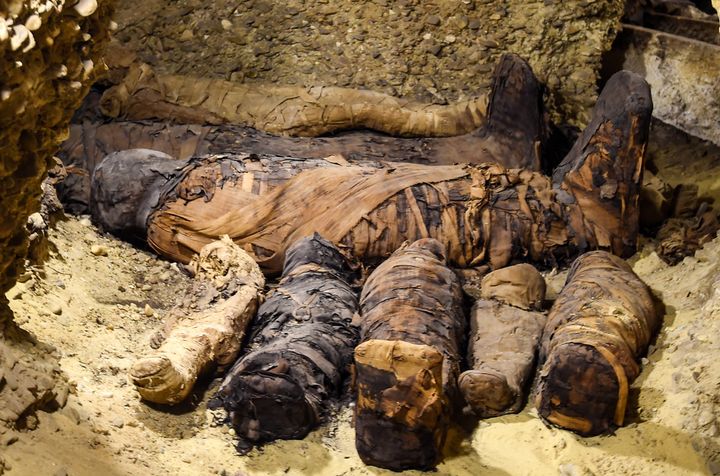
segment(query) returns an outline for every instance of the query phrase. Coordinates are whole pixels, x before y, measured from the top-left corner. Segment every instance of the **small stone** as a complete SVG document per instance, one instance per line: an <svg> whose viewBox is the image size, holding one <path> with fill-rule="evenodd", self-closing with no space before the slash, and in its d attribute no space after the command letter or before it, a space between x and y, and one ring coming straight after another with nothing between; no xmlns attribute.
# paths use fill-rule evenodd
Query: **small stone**
<svg viewBox="0 0 720 476"><path fill-rule="evenodd" d="M444 39L445 42L448 43L453 43L456 41L456 37L453 35L447 35Z"/></svg>
<svg viewBox="0 0 720 476"><path fill-rule="evenodd" d="M427 48L428 52L435 56L439 56L440 52L441 54L442 46L439 44L434 44Z"/></svg>
<svg viewBox="0 0 720 476"><path fill-rule="evenodd" d="M58 303L51 303L48 308L49 311L53 314L57 315L61 315L63 311L62 306Z"/></svg>
<svg viewBox="0 0 720 476"><path fill-rule="evenodd" d="M74 8L81 16L86 17L93 14L97 8L97 0L80 0L75 4Z"/></svg>
<svg viewBox="0 0 720 476"><path fill-rule="evenodd" d="M0 436L0 446L9 446L18 441L18 436L15 434L7 434L9 435Z"/></svg>
<svg viewBox="0 0 720 476"><path fill-rule="evenodd" d="M13 32L13 34L10 38L10 45L12 50L14 51L18 49L29 39L28 45L23 48L22 52L27 52L36 44L32 34L25 25L18 24L10 28ZM16 61L16 67L22 67L22 62ZM24 107L22 109L24 112Z"/></svg>
<svg viewBox="0 0 720 476"><path fill-rule="evenodd" d="M228 429L227 432L230 436L236 436L236 432L234 428L233 429L232 427Z"/></svg>
<svg viewBox="0 0 720 476"><path fill-rule="evenodd" d="M91 431L96 434L101 435L109 435L109 430L105 428L98 426L94 425L91 427ZM100 444L99 440L98 439L98 444Z"/></svg>
<svg viewBox="0 0 720 476"><path fill-rule="evenodd" d="M62 408L66 406L70 390L69 386L64 385L60 386L56 389L56 394L54 400L58 407Z"/></svg>
<svg viewBox="0 0 720 476"><path fill-rule="evenodd" d="M469 21L467 16L462 15L464 16L455 17L454 22L455 26L459 29L463 29L468 26Z"/></svg>
<svg viewBox="0 0 720 476"><path fill-rule="evenodd" d="M438 15L431 15L426 19L426 23L433 26L437 26L440 25L441 21Z"/></svg>
<svg viewBox="0 0 720 476"><path fill-rule="evenodd" d="M106 392L104 392L100 393L100 397L105 398L111 398L113 397L113 393L108 391Z"/></svg>
<svg viewBox="0 0 720 476"><path fill-rule="evenodd" d="M696 369L698 370L693 370L691 375L695 381L699 383L702 373L703 369Z"/></svg>
<svg viewBox="0 0 720 476"><path fill-rule="evenodd" d="M52 475L55 476L68 476L68 471L64 468L60 468Z"/></svg>
<svg viewBox="0 0 720 476"><path fill-rule="evenodd" d="M66 66L63 64L62 64L58 67L57 72L55 75L56 78L64 78L66 75L67 77L67 66Z"/></svg>
<svg viewBox="0 0 720 476"><path fill-rule="evenodd" d="M90 250L93 255L98 256L108 256L108 248L102 245L92 245Z"/></svg>
<svg viewBox="0 0 720 476"><path fill-rule="evenodd" d="M579 476L582 474L579 470L577 466L571 463L566 463L568 464L563 464L559 465L558 469L560 476Z"/></svg>
<svg viewBox="0 0 720 476"><path fill-rule="evenodd" d="M141 288L142 290L148 292L146 291L150 291L154 288L149 284L144 284Z"/></svg>
<svg viewBox="0 0 720 476"><path fill-rule="evenodd" d="M145 316L148 317L152 317L155 313L154 309L148 304L146 304L143 311Z"/></svg>
<svg viewBox="0 0 720 476"><path fill-rule="evenodd" d="M94 68L94 62L91 60L84 60L82 63L83 68L85 75L89 75L92 71ZM90 39L90 35L87 35L88 37L86 41Z"/></svg>
<svg viewBox="0 0 720 476"><path fill-rule="evenodd" d="M193 39L194 35L192 30L188 29L184 30L180 37L180 40L183 41L188 41Z"/></svg>
<svg viewBox="0 0 720 476"><path fill-rule="evenodd" d="M40 213L32 213L28 218L28 227L32 230L41 230L46 228L47 226L44 219Z"/></svg>
<svg viewBox="0 0 720 476"><path fill-rule="evenodd" d="M122 418L116 418L111 421L111 423L114 427L119 428L123 428L124 424L124 422Z"/></svg>
<svg viewBox="0 0 720 476"><path fill-rule="evenodd" d="M80 225L87 227L89 227L93 224L91 224L91 220L88 217L84 217L79 220Z"/></svg>
<svg viewBox="0 0 720 476"><path fill-rule="evenodd" d="M26 416L25 421L25 427L29 430L35 430L38 426L39 422L37 416L33 414L31 414Z"/></svg>
<svg viewBox="0 0 720 476"><path fill-rule="evenodd" d="M222 28L227 31L231 29L232 27L232 22L226 19L222 19L221 22Z"/></svg>
<svg viewBox="0 0 720 476"><path fill-rule="evenodd" d="M29 31L35 31L39 29L42 24L42 22L40 18L37 14L33 14L26 20L25 25Z"/></svg>

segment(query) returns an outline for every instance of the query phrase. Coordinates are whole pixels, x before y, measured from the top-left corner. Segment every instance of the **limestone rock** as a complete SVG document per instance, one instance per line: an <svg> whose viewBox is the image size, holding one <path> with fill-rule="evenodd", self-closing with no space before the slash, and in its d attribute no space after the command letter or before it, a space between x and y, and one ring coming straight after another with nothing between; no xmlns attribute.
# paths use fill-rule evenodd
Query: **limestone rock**
<svg viewBox="0 0 720 476"><path fill-rule="evenodd" d="M623 56L620 67L643 75L651 86L653 93L654 117L691 135L720 145L720 129L717 124L720 113L720 105L716 99L720 93L720 87L716 79L720 74L720 46L633 25L623 25L623 30L616 43L618 52Z"/></svg>
<svg viewBox="0 0 720 476"><path fill-rule="evenodd" d="M477 95L489 82L493 65L504 51L517 53L529 62L541 81L550 86L548 100L555 119L567 119L579 126L585 125L597 95L596 80L603 52L609 49L617 31L625 2L621 0L570 2L532 0L440 2L407 1L403 2L359 2L351 0L289 0L282 2L199 2L190 10L161 1L127 0L117 14L117 40L137 53L160 74L182 74L223 79L243 77L243 81L296 85L341 86L373 90L420 101L452 102ZM220 19L232 18L232 28L223 29ZM207 51L223 51L222 55L207 56ZM179 48L162 48L173 42L183 46Z"/></svg>
<svg viewBox="0 0 720 476"><path fill-rule="evenodd" d="M101 64L99 55L108 38L108 24L112 8L113 0L82 0L73 8L60 9L48 8L42 2L26 1L0 3L0 16L3 26L11 35L0 34L0 48L6 60L0 64L0 75L3 79L3 89L0 95L0 138L4 150L0 160L0 215L0 295L8 290L16 278L27 248L25 221L30 214L39 210L41 182L46 171L52 164L51 159L60 142L66 138L68 122L92 83L104 69L96 68L87 75L82 67L83 61L91 60L96 64ZM87 17L79 24L76 9ZM6 23L12 19L15 25L10 32ZM74 55L67 55L68 47L79 53ZM95 3L97 8L89 9L87 3ZM36 42L31 46L30 38L43 39ZM27 19L25 25L20 24L20 19Z"/></svg>
<svg viewBox="0 0 720 476"><path fill-rule="evenodd" d="M108 25L113 7L113 0L81 0L75 7L59 8L53 2L19 1L0 2L0 50L5 60L0 63L1 90L0 95L0 141L3 145L0 157L0 247L0 428L13 425L16 420L65 393L63 378L57 363L58 356L45 346L34 341L10 322L5 293L15 282L28 251L26 223L28 216L40 210L41 184L46 173L54 163L52 158L60 142L66 138L68 125L73 113L103 68L96 67L90 72L83 68L83 62L92 61L94 65L102 64L100 54L108 39ZM30 225L40 225L47 217L34 215Z"/></svg>

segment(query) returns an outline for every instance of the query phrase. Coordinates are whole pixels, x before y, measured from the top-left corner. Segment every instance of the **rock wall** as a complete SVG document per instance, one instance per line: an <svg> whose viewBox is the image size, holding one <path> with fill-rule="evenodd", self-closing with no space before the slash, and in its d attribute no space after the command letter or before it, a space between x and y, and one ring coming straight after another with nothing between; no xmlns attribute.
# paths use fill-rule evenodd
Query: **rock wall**
<svg viewBox="0 0 720 476"><path fill-rule="evenodd" d="M366 0L251 0L240 2L225 0L210 2L199 0L126 0L116 16L119 27L117 38L162 73L176 73L249 82L265 82L302 85L334 85L371 89L399 96L440 103L471 97L487 86L496 60L504 50L518 53L530 62L539 78L549 86L548 104L556 120L568 120L577 125L585 124L597 93L597 76L603 52L610 47L623 12L624 0L514 0L508 1L478 0Z"/></svg>
<svg viewBox="0 0 720 476"><path fill-rule="evenodd" d="M50 408L64 405L69 388L62 377L54 349L37 341L12 323L5 293L14 283L27 251L26 220L31 213L38 211L41 184L59 144L66 136L70 119L93 82L104 69L100 54L109 36L109 26L113 0L0 0L0 49L3 59L0 63L0 198L0 447L4 428L15 425L30 425L29 421L23 423L32 409L42 406ZM5 465L0 455L0 474Z"/></svg>
<svg viewBox="0 0 720 476"><path fill-rule="evenodd" d="M0 51L4 59L0 63L0 175L0 296L0 301L4 300L3 294L13 285L26 251L25 222L28 216L39 209L40 185L58 144L65 138L69 120L92 83L103 69L103 64L99 56L100 49L107 41L111 0L80 0L6 0L0 2Z"/></svg>
<svg viewBox="0 0 720 476"><path fill-rule="evenodd" d="M613 53L621 58L618 66L641 74L651 86L654 106L653 116L691 135L720 145L720 130L718 123L720 112L720 46L638 26L626 25L616 41L616 47Z"/></svg>

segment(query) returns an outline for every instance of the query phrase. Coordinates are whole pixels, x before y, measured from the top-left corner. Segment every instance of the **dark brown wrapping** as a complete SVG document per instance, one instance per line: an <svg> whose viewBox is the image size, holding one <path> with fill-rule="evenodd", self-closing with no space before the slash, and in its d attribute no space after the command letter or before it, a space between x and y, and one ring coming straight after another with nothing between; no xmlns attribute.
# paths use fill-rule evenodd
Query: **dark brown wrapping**
<svg viewBox="0 0 720 476"><path fill-rule="evenodd" d="M646 351L650 340L660 325L660 315L650 290L623 260L607 252L597 251L583 255L575 261L563 289L551 310L544 332L540 357L544 363L541 371L536 403L540 416L558 426L572 430L584 435L595 435L606 431L614 425L621 426L624 419L630 385L641 372L637 361Z"/></svg>
<svg viewBox="0 0 720 476"><path fill-rule="evenodd" d="M350 286L354 273L345 257L327 240L316 235L298 241L288 250L282 279L277 287L260 307L254 323L246 353L238 359L222 383L214 403L225 407L240 440L238 449L243 451L255 444L280 439L301 439L320 422L328 401L338 395L352 360L352 353L358 337L357 329L352 325L352 319L358 308L357 295Z"/></svg>
<svg viewBox="0 0 720 476"><path fill-rule="evenodd" d="M657 250L658 255L662 260L671 265L675 265L682 261L686 256L691 256L705 244L713 240L717 234L720 224L717 211L707 210L697 216L689 217L669 218L658 231L657 236L658 243Z"/></svg>
<svg viewBox="0 0 720 476"><path fill-rule="evenodd" d="M356 448L365 463L395 470L432 468L439 462L446 435L453 402L457 396L456 381L459 370L460 354L465 334L466 320L462 310L462 293L457 276L446 266L445 250L441 243L431 239L423 239L398 250L368 277L361 295L361 344L355 352L356 383L358 395L356 410Z"/></svg>

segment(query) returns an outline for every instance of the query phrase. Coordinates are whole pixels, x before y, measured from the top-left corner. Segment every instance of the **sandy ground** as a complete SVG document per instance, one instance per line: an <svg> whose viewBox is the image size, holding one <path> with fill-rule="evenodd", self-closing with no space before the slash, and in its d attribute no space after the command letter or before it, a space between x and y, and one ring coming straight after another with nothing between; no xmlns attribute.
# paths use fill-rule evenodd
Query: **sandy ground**
<svg viewBox="0 0 720 476"><path fill-rule="evenodd" d="M72 218L60 223L50 238L56 249L46 266L44 279L38 271L8 293L18 322L40 340L54 346L61 352L61 365L75 389L64 409L54 413L38 413L37 419L29 418L28 428L13 433L0 443L0 452L10 466L9 475L126 475L153 474L232 475L309 474L326 475L391 473L362 465L355 451L351 408L346 406L333 415L328 423L301 441L280 441L240 457L234 450L233 437L226 427L216 426L205 407L206 395L194 395L194 404L175 409L153 408L141 402L125 376L134 357L147 349L150 335L189 280L176 266L99 232L85 219ZM720 239L673 268L661 263L649 244L631 260L636 270L668 305L663 328L647 359L643 359L643 374L633 386L628 424L613 435L587 438L544 426L530 406L519 414L482 421L469 436L456 429L437 475L591 475L647 475L720 474L720 447L718 415L720 379L720 281ZM562 287L563 273L548 279L551 289Z"/></svg>

